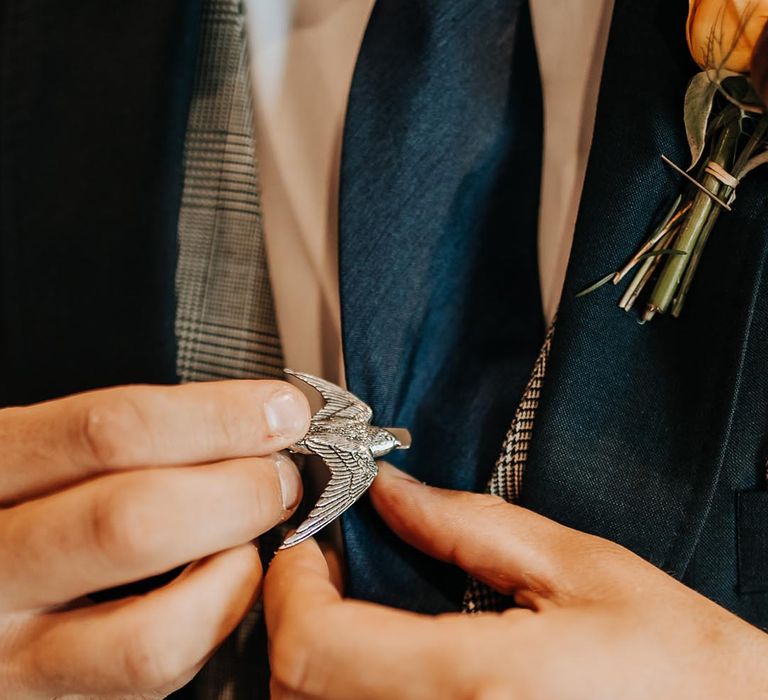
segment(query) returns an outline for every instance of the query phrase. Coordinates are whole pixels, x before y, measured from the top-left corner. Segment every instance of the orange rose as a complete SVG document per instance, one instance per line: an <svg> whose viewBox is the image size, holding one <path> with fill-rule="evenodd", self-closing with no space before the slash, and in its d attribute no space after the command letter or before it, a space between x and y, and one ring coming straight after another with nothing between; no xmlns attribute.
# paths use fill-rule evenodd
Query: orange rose
<svg viewBox="0 0 768 700"><path fill-rule="evenodd" d="M768 19L768 0L689 0L689 11L687 25L687 37L689 49L695 61L704 69L722 68L741 73L748 73L754 47Z"/></svg>
<svg viewBox="0 0 768 700"><path fill-rule="evenodd" d="M768 107L768 24L767 22L758 40L752 57L751 72L752 82L755 90L762 100L764 104Z"/></svg>

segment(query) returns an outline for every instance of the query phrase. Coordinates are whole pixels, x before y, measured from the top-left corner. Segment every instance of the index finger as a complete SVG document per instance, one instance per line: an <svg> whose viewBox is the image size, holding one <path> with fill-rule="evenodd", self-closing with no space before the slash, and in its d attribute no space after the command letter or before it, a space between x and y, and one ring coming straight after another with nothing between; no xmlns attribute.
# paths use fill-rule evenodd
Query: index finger
<svg viewBox="0 0 768 700"><path fill-rule="evenodd" d="M331 580L323 555L313 539L277 554L265 579L264 606L270 643L270 660L273 682L279 690L310 697L332 697L338 700L385 700L396 697L402 700L469 696L479 688L480 679L489 677L493 655L480 647L504 649L499 618L453 614L431 617L356 601L342 600Z"/></svg>
<svg viewBox="0 0 768 700"><path fill-rule="evenodd" d="M302 393L285 382L263 380L196 383L170 387L150 386L132 386L99 390L31 406L0 410L0 504L39 495L101 473L137 468L194 464L248 456L263 456L286 448L305 434L309 424L309 405Z"/></svg>

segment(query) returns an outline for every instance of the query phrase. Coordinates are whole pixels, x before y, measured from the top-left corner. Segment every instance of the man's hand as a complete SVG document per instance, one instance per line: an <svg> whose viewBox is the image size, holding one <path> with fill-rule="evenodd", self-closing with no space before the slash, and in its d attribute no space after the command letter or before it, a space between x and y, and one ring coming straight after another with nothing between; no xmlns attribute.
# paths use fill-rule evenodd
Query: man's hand
<svg viewBox="0 0 768 700"><path fill-rule="evenodd" d="M310 412L302 394L285 383L242 381L167 387L129 387L93 392L34 406L0 410L0 696L5 700L68 697L162 697L188 680L248 610L261 582L259 555L251 540L289 516L301 497L301 481L293 463L275 453L305 434ZM85 595L165 572L194 561L169 585L143 596L94 605Z"/></svg>
<svg viewBox="0 0 768 700"><path fill-rule="evenodd" d="M328 566L313 541L278 554L265 579L265 604L271 643L274 700L308 698L343 700L474 698L485 700L625 700L655 698L768 698L768 637L618 545L570 529L496 498L428 488L385 465L370 494L378 511L400 537L433 557L454 563L501 592L514 595L520 607L501 614L424 616L343 599L329 579Z"/></svg>

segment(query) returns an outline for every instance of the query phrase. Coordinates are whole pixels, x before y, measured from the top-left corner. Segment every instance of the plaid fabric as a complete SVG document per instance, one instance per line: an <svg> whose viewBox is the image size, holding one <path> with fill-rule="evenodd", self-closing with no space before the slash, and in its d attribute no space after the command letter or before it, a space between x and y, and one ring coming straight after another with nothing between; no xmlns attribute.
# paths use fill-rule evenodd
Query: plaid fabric
<svg viewBox="0 0 768 700"><path fill-rule="evenodd" d="M548 331L537 359L531 376L515 414L512 424L505 438L501 454L497 461L488 486L488 493L499 496L510 503L515 503L519 500L524 472L528 456L528 449L533 431L536 412L538 407L554 331L554 323ZM511 598L500 594L474 578L470 578L463 604L463 612L470 613L500 611L509 608L512 604Z"/></svg>
<svg viewBox="0 0 768 700"><path fill-rule="evenodd" d="M179 224L179 254L176 280L177 298L176 334L178 341L178 371L182 381L282 377L283 362L268 274L263 232L253 128L253 112L243 3L236 0L205 0L203 34L185 146L185 180ZM233 700L260 696L267 682L266 645L261 609L257 605L198 675L193 689L198 700ZM262 539L262 551L270 548Z"/></svg>
<svg viewBox="0 0 768 700"><path fill-rule="evenodd" d="M277 331L265 253L253 129L253 114L243 6L238 0L206 0L203 39L186 140L186 171L179 226L179 254L176 283L178 299L176 326L178 342L178 371L184 381L282 376L282 354Z"/></svg>

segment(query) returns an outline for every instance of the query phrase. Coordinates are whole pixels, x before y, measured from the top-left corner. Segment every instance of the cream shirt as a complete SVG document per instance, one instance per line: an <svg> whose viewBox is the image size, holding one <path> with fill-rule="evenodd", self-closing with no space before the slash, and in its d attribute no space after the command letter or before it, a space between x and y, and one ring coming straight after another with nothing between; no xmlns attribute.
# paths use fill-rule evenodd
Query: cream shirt
<svg viewBox="0 0 768 700"><path fill-rule="evenodd" d="M338 182L343 128L352 73L374 0L247 0L267 253L278 321L287 366L343 383L337 251L338 231ZM544 95L544 158L539 234L539 266L544 313L551 321L559 303L591 142L597 97L613 0L530 0Z"/></svg>

